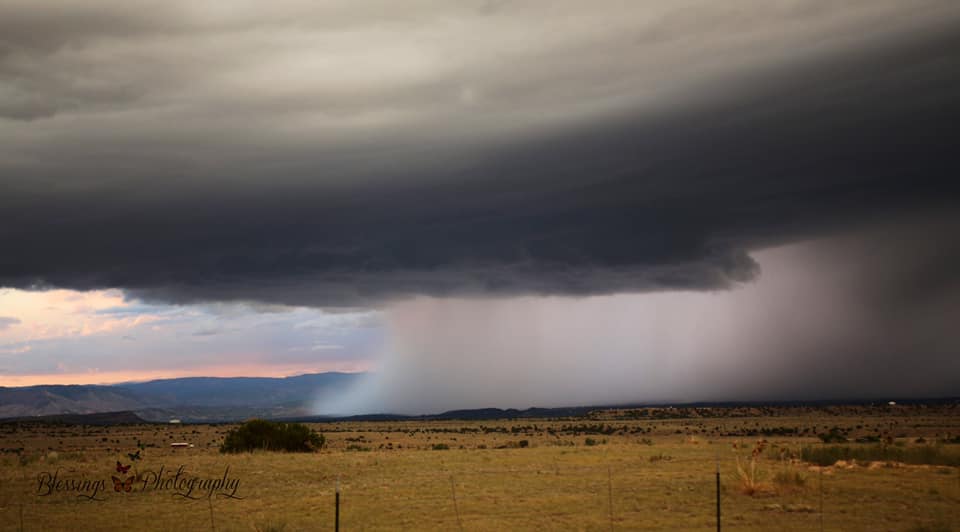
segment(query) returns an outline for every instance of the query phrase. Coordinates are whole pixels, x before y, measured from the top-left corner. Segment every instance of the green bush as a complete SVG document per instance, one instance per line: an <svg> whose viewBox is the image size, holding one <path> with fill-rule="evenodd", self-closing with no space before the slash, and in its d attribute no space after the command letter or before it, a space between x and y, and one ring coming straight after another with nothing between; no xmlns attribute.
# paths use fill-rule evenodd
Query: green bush
<svg viewBox="0 0 960 532"><path fill-rule="evenodd" d="M325 437L304 425L299 423L281 423L255 419L246 422L238 428L230 430L226 435L223 443L220 448L221 453L251 452L257 450L292 452L312 452L321 449L325 442Z"/></svg>

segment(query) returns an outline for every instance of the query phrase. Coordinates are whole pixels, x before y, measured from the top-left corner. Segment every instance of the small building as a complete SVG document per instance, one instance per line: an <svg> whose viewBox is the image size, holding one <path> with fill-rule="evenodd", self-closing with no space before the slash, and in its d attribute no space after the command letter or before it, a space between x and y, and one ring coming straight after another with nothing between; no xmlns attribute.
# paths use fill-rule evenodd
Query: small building
<svg viewBox="0 0 960 532"><path fill-rule="evenodd" d="M183 422L179 419L170 419L169 422L171 424L180 424Z"/></svg>
<svg viewBox="0 0 960 532"><path fill-rule="evenodd" d="M169 445L173 448L190 448L194 447L194 445L186 442L174 442Z"/></svg>

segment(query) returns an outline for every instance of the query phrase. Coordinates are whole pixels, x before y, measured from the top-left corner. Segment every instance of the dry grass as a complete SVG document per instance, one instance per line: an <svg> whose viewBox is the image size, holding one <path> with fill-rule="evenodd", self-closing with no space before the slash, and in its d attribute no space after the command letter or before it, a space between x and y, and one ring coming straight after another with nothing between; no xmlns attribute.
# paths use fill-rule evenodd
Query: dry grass
<svg viewBox="0 0 960 532"><path fill-rule="evenodd" d="M314 530L332 527L334 488L339 477L342 488L341 520L345 530L458 530L458 516L464 530L610 530L611 519L616 530L709 530L713 527L715 458L720 455L724 524L737 530L816 530L819 516L817 481L802 473L807 466L780 452L817 441L813 426L839 425L852 430L873 431L877 427L922 427L932 433L912 430L901 439L936 436L935 431L958 433L960 420L954 415L863 418L859 415L788 416L784 415L708 419L627 419L600 412L595 420L548 420L349 423L313 425L328 438L323 452L303 455L273 453L222 455L216 450L229 426L35 427L0 427L0 460L0 530L18 530L21 507L25 530L103 530L131 528L142 530L211 529L211 505L205 500L187 500L156 492L107 493L103 502L82 501L65 494L41 498L35 494L37 474L58 469L67 477L108 477L115 462L141 439L146 445L140 469L183 466L190 472L214 477L229 466L231 475L240 479L240 500L216 498L211 503L216 530ZM960 521L960 477L955 469L918 466L888 468L828 468L823 471L825 527L832 530L904 530ZM754 437L747 449L731 446L756 431L809 426L808 436L768 436L766 448L753 457ZM767 484L773 487L765 498L741 494L744 473L756 492ZM170 449L170 441L194 442L194 449ZM585 445L587 437L606 444ZM351 445L370 451L350 451Z"/></svg>
<svg viewBox="0 0 960 532"><path fill-rule="evenodd" d="M807 484L805 475L798 471L791 469L785 469L777 472L774 476L773 481L777 488L781 493L793 490L804 489Z"/></svg>
<svg viewBox="0 0 960 532"><path fill-rule="evenodd" d="M864 463L868 464L872 462L891 462L919 465L936 465L954 467L960 467L960 448L955 445L942 445L921 440L921 443L895 445L879 444L809 445L803 447L801 455L804 460L813 463L826 466L835 464L839 461Z"/></svg>

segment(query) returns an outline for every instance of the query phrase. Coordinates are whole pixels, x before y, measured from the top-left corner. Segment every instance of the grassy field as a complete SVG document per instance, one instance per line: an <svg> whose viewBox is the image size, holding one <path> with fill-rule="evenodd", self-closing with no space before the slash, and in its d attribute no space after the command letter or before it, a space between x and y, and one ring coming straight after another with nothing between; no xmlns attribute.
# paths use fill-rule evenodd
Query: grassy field
<svg viewBox="0 0 960 532"><path fill-rule="evenodd" d="M341 485L341 525L344 530L715 530L715 470L719 463L724 530L820 530L864 530L921 531L960 530L960 470L952 465L912 465L889 461L843 461L823 468L799 460L803 447L867 449L876 446L900 450L895 456L936 456L939 464L955 464L960 455L960 412L955 405L931 407L866 407L730 409L663 409L598 411L585 418L490 421L364 422L311 425L328 439L323 451L310 454L265 453L226 455L217 452L229 425L141 425L108 427L0 424L0 530L63 530L120 529L157 530L332 530L334 519L334 493L338 477ZM218 487L210 498L198 480L189 499L178 495L176 487L160 489L152 476L163 466L162 481L182 467L181 479L222 479L226 468L237 498L223 497L232 491ZM105 481L97 500L86 500L67 488L85 481ZM139 471L144 477L127 491L116 492L111 477L127 478ZM42 496L55 472L62 488ZM116 461L134 466L126 475L115 472ZM130 460L139 440L144 446L140 460ZM171 448L173 442L191 443L193 447ZM820 435L833 435L831 443L821 443Z"/></svg>

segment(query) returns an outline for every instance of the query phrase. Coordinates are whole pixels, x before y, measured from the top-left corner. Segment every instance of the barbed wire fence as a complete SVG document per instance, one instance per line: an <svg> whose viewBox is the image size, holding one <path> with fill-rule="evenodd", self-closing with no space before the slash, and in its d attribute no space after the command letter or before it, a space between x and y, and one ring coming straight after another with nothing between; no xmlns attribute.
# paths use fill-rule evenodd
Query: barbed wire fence
<svg viewBox="0 0 960 532"><path fill-rule="evenodd" d="M579 483L578 508L558 507L537 513L547 522L562 522L571 516L587 511L595 511L593 523L606 521L609 530L645 528L645 515L629 503L642 499L647 494L637 487L670 485L671 468L675 469L682 488L691 491L699 503L682 511L702 529L736 529L737 522L723 521L744 513L744 508L757 507L756 499L738 492L738 480L730 460L722 459L717 452L712 465L701 456L654 461L659 455L650 455L636 462L612 464L603 462L587 465L564 463L556 456L526 466L504 467L491 466L452 470L442 460L436 470L425 469L404 481L421 508L435 508L438 513L449 512L447 516L438 515L439 522L449 523L443 527L462 531L481 528L477 523L490 522L490 518L502 523L531 522L529 510L521 504L506 505L489 511L482 519L470 509L472 497L489 497L489 493L478 495L476 486L490 486L494 481L489 477L498 477L508 484L511 479L523 480L522 486L567 494ZM22 531L52 528L44 517L46 507L67 504L64 500L46 501L23 496L20 501L6 500L1 529ZM375 497L369 489L354 489L337 479L335 485L327 488L330 497L318 520L330 519L318 527L338 529L342 523L347 530L358 515L352 511L350 500ZM802 496L816 508L804 529L826 530L829 523L828 504L839 488L827 489L831 478L823 473L832 469L798 462L815 475L816 486L807 486ZM185 502L184 511L192 505L191 514L198 518L205 512L211 530L228 530L226 515L237 510L215 507L212 500ZM124 521L137 520L134 516L146 514L155 500L129 498L130 506L124 508ZM956 502L960 502L960 468L953 468L958 480L944 478L944 485L957 487ZM516 490L503 486L496 495L508 498L517 495ZM83 512L72 513L76 525L83 529ZM407 505L408 499L390 503L384 500L385 507ZM652 474L659 476L654 483L636 482ZM20 478L26 487L32 482L25 472ZM416 489L423 486L439 487L445 484L447 489Z"/></svg>

